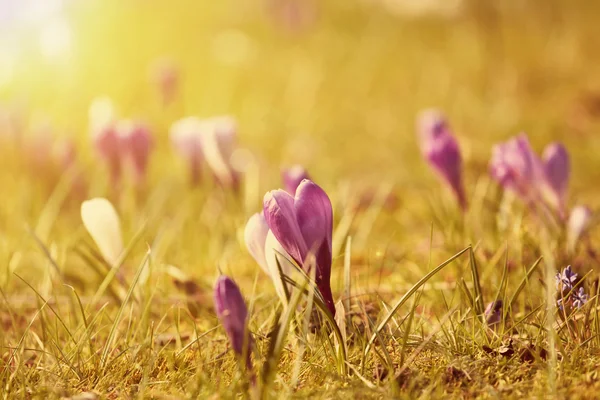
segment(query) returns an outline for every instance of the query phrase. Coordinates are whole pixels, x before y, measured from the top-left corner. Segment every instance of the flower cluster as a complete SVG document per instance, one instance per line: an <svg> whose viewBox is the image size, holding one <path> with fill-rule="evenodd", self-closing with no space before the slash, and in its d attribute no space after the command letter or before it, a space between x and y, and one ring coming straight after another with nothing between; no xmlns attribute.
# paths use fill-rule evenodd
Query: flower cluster
<svg viewBox="0 0 600 400"><path fill-rule="evenodd" d="M577 287L579 281L577 273L573 272L571 266L569 265L560 272L556 274L555 279L559 298L557 304L560 310L563 310L565 305L569 308L580 308L588 301L588 296L582 286Z"/></svg>
<svg viewBox="0 0 600 400"><path fill-rule="evenodd" d="M208 166L215 180L222 186L237 189L239 185L239 173L234 167L231 160L237 134L237 124L234 118L227 116L219 116L206 119L202 119L195 117L187 117L175 122L171 127L170 138L176 151L188 164L192 184L198 184L201 178L202 167L205 162Z"/></svg>
<svg viewBox="0 0 600 400"><path fill-rule="evenodd" d="M154 144L152 135L148 127L142 122L131 120L117 119L113 104L109 98L99 98L94 101L90 108L90 132L94 146L100 158L107 164L112 185L117 186L122 179L123 172L127 163L131 166L134 182L139 185L144 182L149 161L150 153Z"/></svg>

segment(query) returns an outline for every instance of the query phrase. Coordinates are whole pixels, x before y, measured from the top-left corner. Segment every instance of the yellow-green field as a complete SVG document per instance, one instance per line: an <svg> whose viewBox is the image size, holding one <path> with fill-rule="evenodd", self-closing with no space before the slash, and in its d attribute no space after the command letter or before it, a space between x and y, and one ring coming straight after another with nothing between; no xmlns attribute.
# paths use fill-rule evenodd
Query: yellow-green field
<svg viewBox="0 0 600 400"><path fill-rule="evenodd" d="M596 398L600 387L600 306L598 302L598 232L594 219L573 249L567 249L565 221L534 211L491 179L488 166L494 144L526 131L537 154L551 141L563 142L572 162L567 209L581 204L598 209L600 169L600 3L592 0L500 1L467 0L450 13L435 9L418 17L392 11L390 3L419 4L417 0L168 0L64 0L63 7L39 12L36 20L23 20L18 0L0 0L0 53L0 370L0 397L10 399L407 398ZM281 304L272 283L245 248L244 229L249 216L261 210L265 192L282 187L281 168L302 164L333 204L333 262L330 285L337 305L337 332L314 308L311 290L294 305ZM206 171L199 185L190 187L185 164L170 144L169 133L172 123L188 116L231 115L238 123L234 163L242 171L239 191L220 185ZM90 137L89 105L101 95L111 98L120 117L144 120L155 138L146 182L138 186L129 178L115 186ZM415 130L416 114L431 106L444 111L461 147L468 210L462 214L449 190L422 158ZM237 359L213 308L213 285L220 273L233 278L248 303L254 372L250 374ZM117 260L108 260L84 226L80 209L83 201L100 196L111 200L120 218L124 248ZM568 314L557 308L554 275L570 264L590 297L585 305ZM171 67L178 77L178 89L170 102L164 103L156 79L161 66ZM505 303L501 324L490 327L482 308L497 298ZM57 142L66 139L75 141L75 161L65 168ZM27 0L22 3L42 4L46 0Z"/></svg>

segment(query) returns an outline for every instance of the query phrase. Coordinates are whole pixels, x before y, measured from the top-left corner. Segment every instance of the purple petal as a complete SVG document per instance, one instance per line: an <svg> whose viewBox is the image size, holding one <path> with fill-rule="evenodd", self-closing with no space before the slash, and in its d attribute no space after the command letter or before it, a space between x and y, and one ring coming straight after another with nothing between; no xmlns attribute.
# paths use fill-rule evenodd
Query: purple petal
<svg viewBox="0 0 600 400"><path fill-rule="evenodd" d="M296 215L293 196L280 189L268 192L265 196L263 201L264 215L268 226L277 240L291 257L301 266L308 251L307 245L304 240Z"/></svg>
<svg viewBox="0 0 600 400"><path fill-rule="evenodd" d="M295 205L298 222L309 251L313 251L315 255L317 269L315 278L315 282L324 298L329 309L335 316L335 307L331 293L330 282L332 259L332 243L333 215L331 202L325 191L313 182L309 180L304 180L297 189Z"/></svg>
<svg viewBox="0 0 600 400"><path fill-rule="evenodd" d="M554 193L560 206L562 206L566 197L570 174L570 163L569 156L564 146L559 143L552 143L545 148L542 158L543 161L545 177L548 184Z"/></svg>
<svg viewBox="0 0 600 400"><path fill-rule="evenodd" d="M510 190L514 192L526 201L531 201L539 198L540 185L540 181L542 177L542 168L541 161L534 153L525 134L520 135L494 147L492 158L490 162L490 172L493 178L497 180L505 189Z"/></svg>
<svg viewBox="0 0 600 400"><path fill-rule="evenodd" d="M323 189L310 180L306 179L299 186L295 198L295 211L298 223L308 249L313 250L318 249L323 241L325 240L331 252L333 217L331 201Z"/></svg>
<svg viewBox="0 0 600 400"><path fill-rule="evenodd" d="M269 272L265 255L265 245L269 228L262 212L258 213L255 213L247 222L244 235L246 245L248 250L252 256L265 272L269 273Z"/></svg>
<svg viewBox="0 0 600 400"><path fill-rule="evenodd" d="M247 320L248 314L246 305L242 295L238 287L233 280L226 276L220 276L215 284L214 293L214 297L216 313L228 336L234 350L239 355L243 354L244 344L249 345L249 337L247 329Z"/></svg>

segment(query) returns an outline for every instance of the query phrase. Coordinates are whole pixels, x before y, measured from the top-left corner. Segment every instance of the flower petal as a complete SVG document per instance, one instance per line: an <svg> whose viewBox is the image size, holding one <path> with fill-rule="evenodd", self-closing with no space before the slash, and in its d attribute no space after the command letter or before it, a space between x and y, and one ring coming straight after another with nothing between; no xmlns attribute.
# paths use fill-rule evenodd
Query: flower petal
<svg viewBox="0 0 600 400"><path fill-rule="evenodd" d="M562 144L558 143L552 143L545 148L542 157L546 181L552 192L553 196L552 202L555 207L560 208L564 207L564 203L567 195L570 173L570 162L568 152Z"/></svg>
<svg viewBox="0 0 600 400"><path fill-rule="evenodd" d="M326 242L331 253L331 249L333 218L331 201L323 189L310 180L306 179L302 181L297 190L294 204L296 217L305 242L308 250L316 252L320 248L322 243Z"/></svg>
<svg viewBox="0 0 600 400"><path fill-rule="evenodd" d="M116 211L112 204L106 198L95 198L83 202L81 206L81 215L84 226L97 245L102 255L109 264L114 265L118 259L123 250L123 244L120 221Z"/></svg>
<svg viewBox="0 0 600 400"><path fill-rule="evenodd" d="M294 199L291 195L284 191L279 189L267 193L264 198L263 205L265 218L270 229L277 240L283 247L288 254L300 265L302 265L308 249L298 222L294 205Z"/></svg>
<svg viewBox="0 0 600 400"><path fill-rule="evenodd" d="M287 302L287 298L285 293L284 284L279 270L292 279L295 272L295 267L290 262L291 258L280 243L276 239L272 231L268 231L265 246L265 257L268 271L267 272L273 282L276 292L285 305ZM289 293L291 288L288 284L287 288Z"/></svg>
<svg viewBox="0 0 600 400"><path fill-rule="evenodd" d="M269 274L267 263L265 256L265 245L269 228L262 212L260 212L251 216L246 225L244 235L246 245L248 250L252 256L265 272Z"/></svg>

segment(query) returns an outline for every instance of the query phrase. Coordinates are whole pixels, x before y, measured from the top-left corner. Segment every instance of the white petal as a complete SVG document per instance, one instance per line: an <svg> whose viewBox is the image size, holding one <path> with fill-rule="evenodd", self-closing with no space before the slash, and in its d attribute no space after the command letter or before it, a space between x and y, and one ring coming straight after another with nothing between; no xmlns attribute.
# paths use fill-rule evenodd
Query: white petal
<svg viewBox="0 0 600 400"><path fill-rule="evenodd" d="M577 206L572 209L568 222L567 233L567 243L568 249L572 252L575 248L577 242L582 235L588 228L591 221L592 216L592 212L588 207L584 206Z"/></svg>
<svg viewBox="0 0 600 400"><path fill-rule="evenodd" d="M265 256L265 244L269 229L262 213L262 212L253 215L248 221L245 228L244 236L246 245L249 252L255 260L266 273L269 274L269 270L267 264Z"/></svg>
<svg viewBox="0 0 600 400"><path fill-rule="evenodd" d="M104 198L95 198L83 202L81 206L81 215L83 223L86 229L95 242L106 261L112 265L116 263L123 250L123 244L120 221L116 211L110 201Z"/></svg>
<svg viewBox="0 0 600 400"><path fill-rule="evenodd" d="M296 268L287 260L291 258L286 252L269 229L266 240L265 247L265 256L269 275L273 281L277 294L284 303L287 303L282 278L280 275L279 269L277 261L278 261L282 271L287 277L293 277ZM287 285L289 293L291 289L290 285Z"/></svg>
<svg viewBox="0 0 600 400"><path fill-rule="evenodd" d="M235 145L235 140L237 131L237 127L234 118L224 116L222 117L215 117L202 121L202 145L207 163L215 175L222 183L227 185L232 183L234 179L230 158Z"/></svg>

